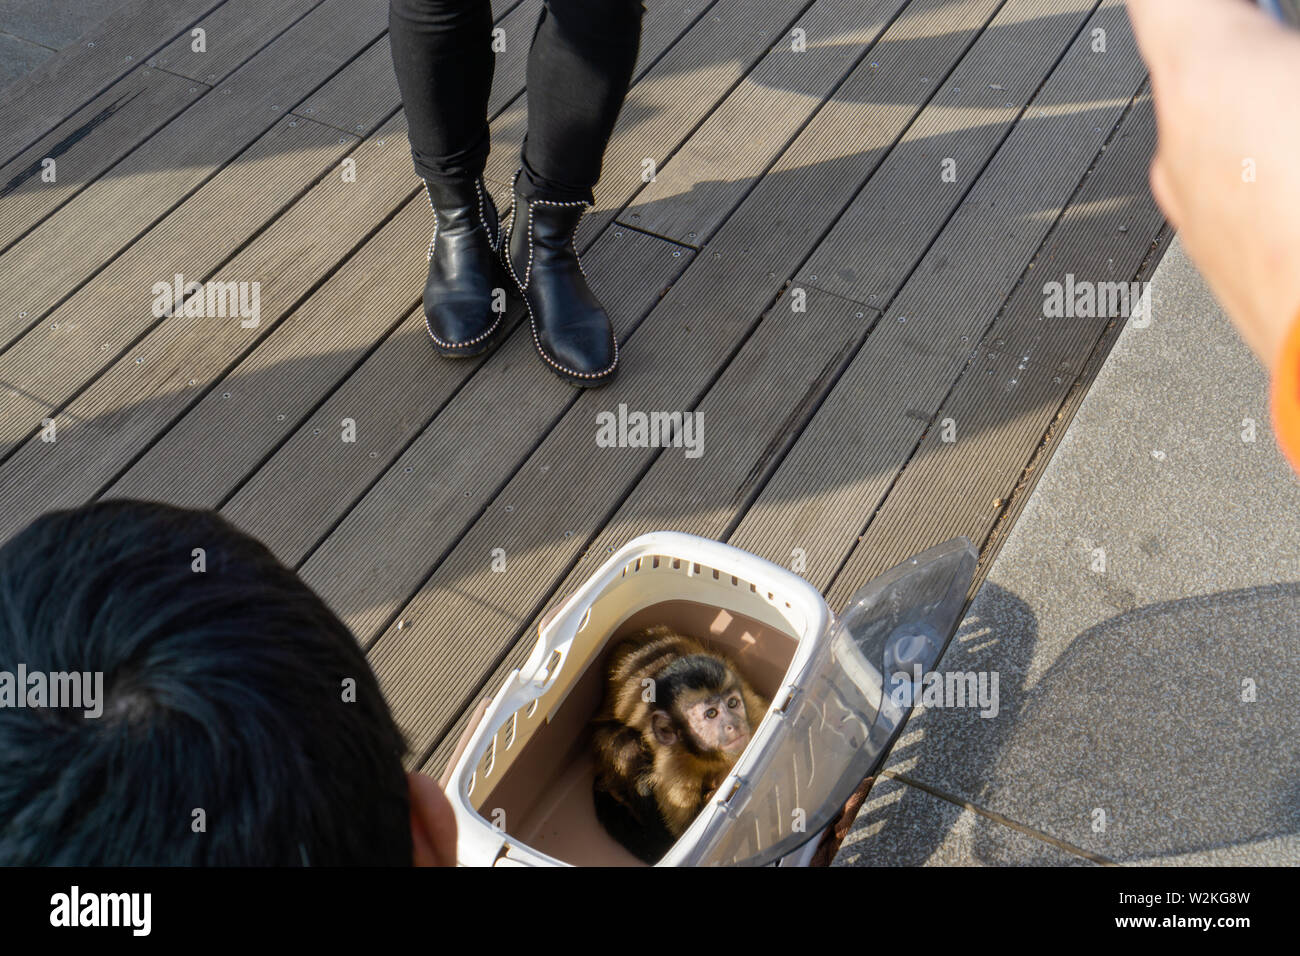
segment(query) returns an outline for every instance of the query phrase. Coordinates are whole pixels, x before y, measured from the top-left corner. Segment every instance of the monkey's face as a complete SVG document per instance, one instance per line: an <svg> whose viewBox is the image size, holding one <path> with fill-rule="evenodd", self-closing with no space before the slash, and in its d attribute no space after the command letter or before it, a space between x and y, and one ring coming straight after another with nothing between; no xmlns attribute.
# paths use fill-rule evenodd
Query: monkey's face
<svg viewBox="0 0 1300 956"><path fill-rule="evenodd" d="M740 687L734 685L719 692L704 691L697 695L685 696L679 702L681 717L696 745L701 751L719 751L731 757L737 757L747 744L750 736L750 727Z"/></svg>

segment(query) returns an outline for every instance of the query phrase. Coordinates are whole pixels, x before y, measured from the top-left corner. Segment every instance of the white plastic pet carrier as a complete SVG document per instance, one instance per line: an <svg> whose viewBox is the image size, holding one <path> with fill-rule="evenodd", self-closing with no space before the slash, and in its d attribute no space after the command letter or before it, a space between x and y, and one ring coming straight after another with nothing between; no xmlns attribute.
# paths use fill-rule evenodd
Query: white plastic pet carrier
<svg viewBox="0 0 1300 956"><path fill-rule="evenodd" d="M964 538L921 553L866 584L837 618L812 584L786 569L729 545L680 533L658 532L632 540L542 621L535 649L521 668L509 674L454 763L447 788L458 822L458 862L463 865L644 865L607 833L596 819L592 791L594 769L588 726L601 701L606 652L622 637L651 624L666 624L725 653L772 704L728 777L705 808L657 865L803 865L813 853L818 837L861 781L878 767L906 718L915 693L896 693L900 680L911 690L915 664L930 672L958 622L974 572L977 553Z"/></svg>

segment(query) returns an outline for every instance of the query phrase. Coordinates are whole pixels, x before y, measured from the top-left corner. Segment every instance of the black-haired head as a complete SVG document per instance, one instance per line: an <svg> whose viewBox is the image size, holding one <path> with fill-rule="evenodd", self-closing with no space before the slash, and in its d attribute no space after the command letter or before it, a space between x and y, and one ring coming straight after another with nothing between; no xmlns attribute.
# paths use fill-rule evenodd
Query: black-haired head
<svg viewBox="0 0 1300 956"><path fill-rule="evenodd" d="M356 638L320 598L263 546L216 514L138 501L115 500L43 515L0 549L0 674L73 674L102 676L101 699L82 707L0 706L0 864L161 865L409 865L412 859L408 790L402 762L405 746Z"/></svg>

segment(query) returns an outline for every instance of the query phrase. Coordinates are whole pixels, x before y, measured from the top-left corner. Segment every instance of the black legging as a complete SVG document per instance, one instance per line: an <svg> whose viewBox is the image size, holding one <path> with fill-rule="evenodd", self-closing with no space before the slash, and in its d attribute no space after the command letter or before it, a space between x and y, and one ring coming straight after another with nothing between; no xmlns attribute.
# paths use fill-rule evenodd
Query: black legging
<svg viewBox="0 0 1300 956"><path fill-rule="evenodd" d="M523 143L519 189L527 198L593 202L593 187L600 178L603 155L629 85L638 54L643 0L545 0L531 43L527 67L528 130ZM390 44L407 120L416 174L430 181L452 182L473 179L484 171L489 150L489 130L486 115L495 59L491 44L492 16L489 0L390 0Z"/></svg>

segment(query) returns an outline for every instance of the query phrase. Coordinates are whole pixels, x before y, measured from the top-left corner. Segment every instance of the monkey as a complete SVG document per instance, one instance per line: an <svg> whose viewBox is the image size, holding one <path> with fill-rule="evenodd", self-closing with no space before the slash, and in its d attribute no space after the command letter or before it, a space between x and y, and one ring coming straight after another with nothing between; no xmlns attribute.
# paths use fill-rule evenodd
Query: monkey
<svg viewBox="0 0 1300 956"><path fill-rule="evenodd" d="M609 658L603 703L591 725L596 767L593 791L598 819L612 836L645 862L653 863L665 853L710 800L746 746L753 731L768 709L769 701L755 691L726 657L707 651L699 641L661 625L646 628L618 644Z"/></svg>

